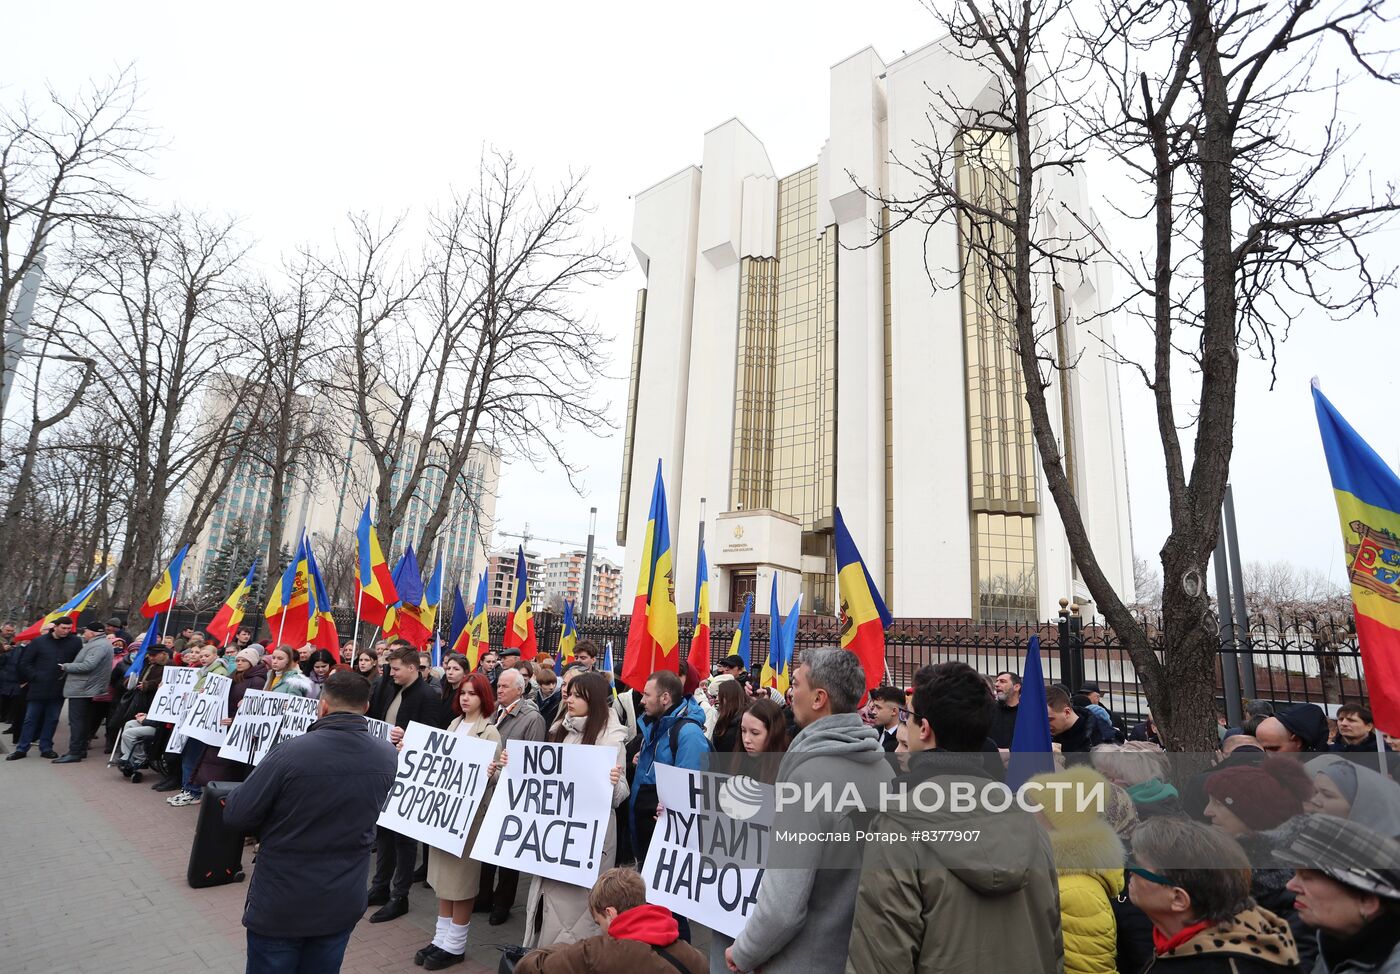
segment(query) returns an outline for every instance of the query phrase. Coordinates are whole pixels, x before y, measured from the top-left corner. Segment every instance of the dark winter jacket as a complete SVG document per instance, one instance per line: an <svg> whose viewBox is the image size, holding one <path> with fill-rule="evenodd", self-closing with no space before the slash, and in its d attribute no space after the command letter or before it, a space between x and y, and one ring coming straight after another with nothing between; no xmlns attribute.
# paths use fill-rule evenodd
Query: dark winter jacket
<svg viewBox="0 0 1400 974"><path fill-rule="evenodd" d="M403 690L403 695L394 723L405 730L410 722L417 722L436 727L447 727L451 713L443 708L439 693L420 677ZM367 716L383 720L399 689L398 685L386 675L374 689Z"/></svg>
<svg viewBox="0 0 1400 974"><path fill-rule="evenodd" d="M332 713L312 724L304 735L279 743L228 799L223 815L227 828L257 835L262 842L249 888L243 922L250 931L268 937L316 937L343 932L354 926L367 908L367 888L376 821L394 780L398 760L393 746L369 734L365 720L357 714Z"/></svg>
<svg viewBox="0 0 1400 974"><path fill-rule="evenodd" d="M995 709L989 735L999 748L1011 748L1019 705L1015 706L1010 706L998 700Z"/></svg>
<svg viewBox="0 0 1400 974"><path fill-rule="evenodd" d="M1061 746L1062 753L1069 754L1087 753L1096 745L1106 743L1098 722L1085 708L1075 707L1074 711L1079 718L1075 724L1059 735L1052 735L1052 741Z"/></svg>
<svg viewBox="0 0 1400 974"><path fill-rule="evenodd" d="M1377 748L1376 733L1373 731L1358 744L1349 744L1340 736L1327 747L1330 752L1354 752L1370 754L1377 754ZM1385 751L1391 751L1389 746L1382 742L1382 746Z"/></svg>
<svg viewBox="0 0 1400 974"><path fill-rule="evenodd" d="M13 647L7 647L0 655L0 696L14 696L20 693L20 682L19 667L21 656L21 650Z"/></svg>
<svg viewBox="0 0 1400 974"><path fill-rule="evenodd" d="M71 662L83 646L81 638L74 634L59 640L50 635L40 635L30 642L23 651L19 666L21 682L28 684L27 696L28 702L43 701L55 701L63 699L64 678L58 664Z"/></svg>
<svg viewBox="0 0 1400 974"><path fill-rule="evenodd" d="M1274 861L1273 850L1290 844L1302 817L1293 819L1274 830L1237 837L1254 867L1251 872L1251 896L1260 907L1287 923L1292 933L1303 970L1312 971L1317 955L1316 930L1302 921L1294 904L1295 894L1285 886L1294 874L1290 868L1261 868L1258 864Z"/></svg>

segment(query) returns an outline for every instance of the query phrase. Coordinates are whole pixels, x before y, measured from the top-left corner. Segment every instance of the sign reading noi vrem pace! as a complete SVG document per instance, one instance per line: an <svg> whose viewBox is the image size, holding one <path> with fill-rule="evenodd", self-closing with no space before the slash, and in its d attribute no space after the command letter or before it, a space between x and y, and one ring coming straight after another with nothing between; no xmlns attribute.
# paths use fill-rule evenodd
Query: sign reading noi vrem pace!
<svg viewBox="0 0 1400 974"><path fill-rule="evenodd" d="M610 771L618 763L618 751L612 747L511 740L507 745L508 764L502 772L471 853L474 859L584 887L591 887L600 873L608 822L613 816Z"/></svg>
<svg viewBox="0 0 1400 974"><path fill-rule="evenodd" d="M767 858L775 801L774 787L742 774L732 776L694 771L658 764L656 768L658 800L663 809L642 872L648 887L648 900L732 937L739 937L754 906Z"/></svg>
<svg viewBox="0 0 1400 974"><path fill-rule="evenodd" d="M496 744L465 733L454 733L412 721L404 732L395 779L376 824L460 857L488 783L488 766L495 757Z"/></svg>

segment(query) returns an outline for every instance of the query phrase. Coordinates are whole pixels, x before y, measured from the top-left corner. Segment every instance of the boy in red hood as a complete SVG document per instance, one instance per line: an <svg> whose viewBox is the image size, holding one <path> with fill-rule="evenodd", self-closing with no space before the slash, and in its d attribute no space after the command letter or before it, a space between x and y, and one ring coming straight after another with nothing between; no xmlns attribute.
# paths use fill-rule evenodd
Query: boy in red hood
<svg viewBox="0 0 1400 974"><path fill-rule="evenodd" d="M526 955L516 966L516 974L613 974L624 971L630 974L708 974L708 960L694 947L679 939L676 919L668 908L646 903L646 888L641 876L632 869L614 868L602 873L589 894L589 910L603 934L574 943L540 948Z"/></svg>

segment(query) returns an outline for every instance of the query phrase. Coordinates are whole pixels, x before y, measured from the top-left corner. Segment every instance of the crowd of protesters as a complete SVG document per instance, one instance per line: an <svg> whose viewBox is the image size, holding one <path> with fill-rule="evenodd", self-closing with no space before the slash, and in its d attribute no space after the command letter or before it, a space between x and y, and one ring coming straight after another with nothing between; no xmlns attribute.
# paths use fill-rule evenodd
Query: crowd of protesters
<svg viewBox="0 0 1400 974"><path fill-rule="evenodd" d="M407 914L414 885L426 882L437 904L433 939L405 961L435 971L464 962L475 916L500 926L518 909L526 924L517 971L856 971L1235 972L1400 972L1400 792L1368 709L1346 704L1332 718L1312 703L1278 709L1256 701L1240 727L1220 726L1221 749L1207 767L1185 776L1170 763L1152 718L1128 726L1097 684L1043 688L1055 765L1031 782L1103 788L1102 806L988 812L978 843L893 842L864 848L862 870L824 848L766 871L741 936L710 935L708 959L693 947L688 920L648 901L640 874L661 813L655 767L710 768L722 755L747 755L770 784L835 776L864 797L895 786L1004 781L1024 687L1017 672L982 674L962 662L920 668L910 688L882 686L868 692L857 658L837 648L804 651L784 693L761 685L739 656L725 657L709 673L660 671L632 690L599 669L600 649L585 640L557 671L552 657L487 651L476 666L452 654L437 664L402 639L340 650L263 646L245 629L222 647L191 629L150 644L140 673L130 666L135 647L118 619L74 625L62 618L25 645L14 645L15 627L0 626L0 709L19 761L34 749L57 765L81 762L101 735L115 773L136 784L150 773L173 807L195 806L210 781L245 781L228 800L225 820L259 843L246 914L250 970L336 971L354 924L391 922ZM604 842L602 874L591 890L475 861L469 855L483 815L474 820L463 856L447 854L375 824L407 726L414 722L476 737L497 748L487 772L493 788L512 740L594 744L617 751L610 782L615 813ZM317 699L319 717L306 734L275 746L256 771L193 739L167 755L172 726L148 718L166 666L186 666L231 680L226 725L250 689ZM953 812L887 807L870 816L838 808L809 813L805 828L898 836L968 825ZM388 744L368 734L361 713L390 725ZM70 731L66 754L55 751L54 736L65 707ZM343 825L333 836L313 827L319 807Z"/></svg>

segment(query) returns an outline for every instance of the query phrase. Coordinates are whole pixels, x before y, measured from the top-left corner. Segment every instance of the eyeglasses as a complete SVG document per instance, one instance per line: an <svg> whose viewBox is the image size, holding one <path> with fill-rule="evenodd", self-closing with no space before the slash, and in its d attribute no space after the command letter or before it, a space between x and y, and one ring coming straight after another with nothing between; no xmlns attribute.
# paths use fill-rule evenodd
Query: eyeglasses
<svg viewBox="0 0 1400 974"><path fill-rule="evenodd" d="M898 716L901 723L907 723L911 720L918 722L925 722L927 718L911 709L903 708L899 708Z"/></svg>
<svg viewBox="0 0 1400 974"><path fill-rule="evenodd" d="M1125 868L1125 872L1143 879L1149 882L1167 887L1175 887L1178 885L1166 877L1160 874L1135 865L1130 865Z"/></svg>

